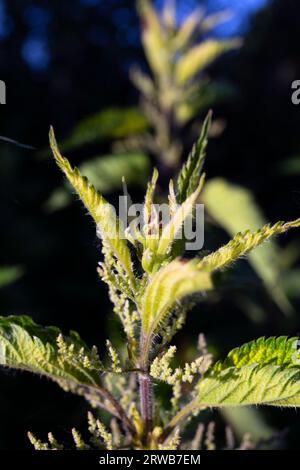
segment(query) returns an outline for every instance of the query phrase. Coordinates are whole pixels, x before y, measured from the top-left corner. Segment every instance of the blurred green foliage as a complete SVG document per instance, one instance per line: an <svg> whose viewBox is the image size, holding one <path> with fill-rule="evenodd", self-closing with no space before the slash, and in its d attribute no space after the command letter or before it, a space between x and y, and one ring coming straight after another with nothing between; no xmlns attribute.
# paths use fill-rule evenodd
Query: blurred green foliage
<svg viewBox="0 0 300 470"><path fill-rule="evenodd" d="M221 178L211 179L206 185L203 196L203 199L206 209L212 218L232 236L236 233L246 230L257 230L267 222L250 191L240 186L232 184ZM269 243L259 248L249 255L249 260L258 275L263 281L270 294L281 309L287 314L292 313L292 308L280 284L280 256L282 255L275 241L270 241Z"/></svg>
<svg viewBox="0 0 300 470"><path fill-rule="evenodd" d="M177 130L182 146L180 154L186 156L194 135L199 133L200 123L208 106L214 106L215 120L222 123L222 133L218 139L211 139L206 170L210 178L221 176L253 194L260 213L269 220L295 218L299 208L299 172L287 171L289 155L296 156L292 165L296 170L300 146L298 133L299 125L299 107L293 106L290 100L290 83L300 77L299 56L299 2L275 0L256 17L240 51L220 59L201 74L202 88L197 91L196 109L191 125ZM105 2L105 8L88 7L76 0L69 2L54 0L47 5L52 19L49 24L51 62L46 74L31 72L22 57L23 43L31 33L24 12L33 5L41 6L41 2L24 0L21 9L19 0L11 0L6 4L10 22L14 25L13 34L1 39L1 75L9 85L10 96L9 105L1 108L1 133L38 148L46 148L48 128L51 122L65 140L69 138L79 122L108 108L137 108L137 97L128 79L128 63L137 62L142 70L148 69L138 40L124 41L127 33L116 31L114 20L118 8L129 8L136 33L139 25L131 1ZM40 323L59 324L62 328L69 326L80 330L90 343L104 340L108 330L114 331L117 340L120 335L115 319L108 314L107 293L96 281L95 260L99 253L94 230L82 222L82 213L78 204L66 205L63 211L45 212L45 205L58 186L57 172L48 160L36 159L34 153L16 148L2 142L0 162L0 205L2 218L1 243L1 265L23 265L27 275L1 289L0 307L3 314L15 312L33 314ZM220 356L236 345L237 336L246 341L264 334L294 334L300 331L299 310L299 243L297 233L280 239L281 263L285 272L280 284L294 307L296 315L285 318L259 287L257 278L246 262L238 263L231 274L237 288L229 294L224 287L208 306L202 305L198 315L191 315L191 326L176 338L183 360L197 331L206 331L212 351ZM58 435L66 427L81 419L85 427L85 417L81 403L75 399L69 401L52 386L27 376L17 376L14 382L3 375L1 383L1 411L0 448L28 448L25 433L29 416L36 431L57 427ZM299 421L293 410L284 413L268 409L260 412L260 417L277 431L288 426L291 430L283 446L298 447ZM116 142L107 137L96 142L74 149L74 160L78 166L98 155L108 155L125 149L115 149ZM226 225L207 224L205 249L228 240ZM157 148L149 149L145 138L143 153L149 154L154 164L159 164ZM125 152L141 151L135 134L133 141L127 139ZM159 183L164 188L168 185L170 172L166 170ZM245 279L252 288L246 297L241 282ZM249 307L260 315L260 323L248 315ZM95 326L94 331L89 331L84 320L88 316ZM244 430L250 418L241 416L240 421ZM44 403L44 394L53 396L53 403ZM143 197L135 186L133 192L137 199ZM218 100L219 84L224 87ZM149 133L149 126L139 136ZM103 45L95 36L104 38ZM257 424L256 430L263 429L263 425ZM25 396L20 398L20 386ZM102 328L105 317L106 331ZM161 122L154 117L159 127Z"/></svg>
<svg viewBox="0 0 300 470"><path fill-rule="evenodd" d="M0 288L8 285L19 279L22 275L23 274L23 270L21 267L17 266L0 266Z"/></svg>
<svg viewBox="0 0 300 470"><path fill-rule="evenodd" d="M106 109L92 116L87 117L75 126L70 135L62 142L61 147L63 151L68 151L81 146L97 142L106 139L113 139L125 137L143 132L148 129L148 123L144 116L138 109L134 108L123 109L119 108L112 108L110 109Z"/></svg>

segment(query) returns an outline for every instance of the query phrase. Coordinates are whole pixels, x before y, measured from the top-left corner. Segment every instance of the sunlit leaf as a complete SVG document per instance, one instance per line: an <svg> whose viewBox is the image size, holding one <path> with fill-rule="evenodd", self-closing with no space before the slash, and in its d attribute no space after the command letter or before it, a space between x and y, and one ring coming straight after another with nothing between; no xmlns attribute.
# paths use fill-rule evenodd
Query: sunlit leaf
<svg viewBox="0 0 300 470"><path fill-rule="evenodd" d="M297 338L278 337L280 338L263 338L253 341L231 351L224 362L219 362L208 371L206 375L198 384L198 395L196 401L200 404L214 407L225 406L257 405L290 406L300 406L300 368L299 353L297 349Z"/></svg>
<svg viewBox="0 0 300 470"><path fill-rule="evenodd" d="M176 303L188 295L198 292L210 290L212 287L212 282L209 273L199 271L196 266L195 262L187 262L180 260L175 260L165 267L161 269L152 277L146 290L143 296L142 307L142 324L143 330L147 335L152 334L158 330L159 326L164 320Z"/></svg>
<svg viewBox="0 0 300 470"><path fill-rule="evenodd" d="M107 202L100 193L96 191L94 187L89 182L86 177L82 176L77 168L72 168L68 160L61 155L56 142L52 127L50 133L50 145L57 164L64 173L70 183L76 191L87 209L93 218L101 234L103 241L107 243L115 256L122 264L130 279L134 281L130 252L125 238L123 224L118 218L112 205Z"/></svg>
<svg viewBox="0 0 300 470"><path fill-rule="evenodd" d="M103 194L109 193L118 190L122 189L122 178L124 177L127 185L144 186L148 178L150 171L150 160L144 153L118 153L110 155L104 155L100 157L95 157L85 162L79 166L79 170L82 175L88 178L91 183L97 190ZM51 211L62 209L68 205L71 199L67 187L60 187L51 194L46 204L46 208Z"/></svg>
<svg viewBox="0 0 300 470"><path fill-rule="evenodd" d="M158 178L159 174L156 168L153 170L153 174L150 182L148 183L145 197L144 210L144 214L143 214L145 226L151 223L152 209L154 202L154 195Z"/></svg>
<svg viewBox="0 0 300 470"><path fill-rule="evenodd" d="M95 387L100 383L100 373L103 368L95 353L88 349L87 347L75 333L71 333L70 337L66 337L61 334L60 330L54 327L42 327L33 322L33 320L25 316L12 316L8 317L0 317L0 365L31 372L48 377L56 382L66 390L76 391L78 387L84 386Z"/></svg>
<svg viewBox="0 0 300 470"><path fill-rule="evenodd" d="M158 259L158 263L168 256L170 254L172 246L176 240L185 238L182 230L183 226L186 220L193 215L193 211L194 209L204 184L204 174L199 183L198 187L192 194L187 197L181 205L179 205L169 222L163 229L159 240L157 249L155 255Z"/></svg>
<svg viewBox="0 0 300 470"><path fill-rule="evenodd" d="M194 145L188 159L184 164L179 174L177 181L177 198L179 203L181 203L196 190L197 186L198 186L205 159L206 153L206 149L208 141L208 135L211 123L212 114L213 113L209 112L204 122L202 127L200 136L198 140Z"/></svg>
<svg viewBox="0 0 300 470"><path fill-rule="evenodd" d="M145 240L145 248L153 251L157 248L158 238L152 235L157 234L159 221L155 216L156 215L154 201L154 195L156 187L158 176L158 172L156 168L154 168L152 178L148 184L146 193L143 211L143 217L144 225L143 229ZM142 263L145 270L145 266L144 262L145 260L144 258Z"/></svg>
<svg viewBox="0 0 300 470"><path fill-rule="evenodd" d="M284 233L291 228L295 228L300 226L300 219L290 222L278 222L272 226L268 224L264 226L260 229L254 232L247 230L244 232L238 233L230 242L211 254L204 257L198 264L199 269L207 270L209 272L224 268L235 262L239 258L244 256L274 236Z"/></svg>

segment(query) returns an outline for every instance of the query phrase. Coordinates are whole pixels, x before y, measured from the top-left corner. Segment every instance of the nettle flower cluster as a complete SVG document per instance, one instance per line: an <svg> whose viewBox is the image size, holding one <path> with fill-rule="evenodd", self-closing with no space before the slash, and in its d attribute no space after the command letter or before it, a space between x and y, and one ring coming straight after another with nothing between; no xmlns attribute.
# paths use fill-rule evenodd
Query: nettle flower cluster
<svg viewBox="0 0 300 470"><path fill-rule="evenodd" d="M281 337L255 340L231 351L225 360L215 363L208 351L203 334L199 336L198 353L193 361L174 368L173 362L177 349L170 344L175 334L184 324L187 312L197 302L197 294L213 290L215 272L228 266L272 237L300 225L300 219L288 223L282 222L265 226L256 232L246 231L238 234L228 243L210 254L200 254L193 259L184 259L185 240L177 236L186 220L192 217L203 187L205 178L203 167L211 118L210 113L204 123L200 137L194 146L176 181L171 181L168 199L170 216L168 223L163 227L152 209L158 175L156 169L146 191L143 209L144 224L139 230L135 225L125 230L112 207L60 153L52 129L50 133L50 143L56 162L90 213L101 235L103 260L98 269L100 277L107 285L115 313L120 319L127 341L126 353L117 351L111 342L107 341L109 361L100 360L96 346L90 349L74 331L67 337L56 328L38 326L28 316L0 317L0 363L4 366L35 372L56 381L63 389L83 396L95 410L88 417L89 441L85 441L76 429L71 430L77 449L105 448L110 449L161 449L194 448L199 444L204 428L198 428L194 440L182 443L180 436L188 419L206 408L249 405L300 406L300 365L296 338ZM169 385L171 394L170 405L166 410L155 396L153 384L163 382ZM42 442L29 432L29 438L37 449L63 449L50 432L47 442ZM207 447L213 447L211 425L206 436ZM111 417L109 430L99 418L104 409L105 423L109 423L107 416Z"/></svg>

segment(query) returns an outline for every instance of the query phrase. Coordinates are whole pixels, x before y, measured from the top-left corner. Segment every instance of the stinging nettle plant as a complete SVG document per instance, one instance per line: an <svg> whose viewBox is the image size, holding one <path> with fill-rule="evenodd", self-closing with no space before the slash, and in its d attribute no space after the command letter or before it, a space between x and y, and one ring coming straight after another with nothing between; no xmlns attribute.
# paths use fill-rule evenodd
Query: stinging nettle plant
<svg viewBox="0 0 300 470"><path fill-rule="evenodd" d="M238 233L231 241L214 252L197 256L193 259L185 259L184 240L178 240L176 236L186 220L192 216L204 184L203 168L211 117L210 112L204 123L201 134L179 174L176 182L170 181L169 205L170 219L166 226L162 227L156 213L152 210L158 173L155 169L147 189L143 209L143 226L140 231L135 227L134 231L125 230L120 219L116 230L113 208L61 154L56 143L54 132L50 129L50 143L56 162L71 184L94 220L98 231L101 235L103 260L99 265L99 276L108 285L109 295L124 331L127 349L126 357L118 352L111 342L106 341L110 362L100 360L96 347L89 348L74 331L67 336L54 327L42 327L26 316L0 317L0 365L28 371L53 379L66 391L83 396L96 411L98 416L88 413L89 442L85 442L80 433L74 428L72 434L77 449L160 449L195 448L199 432L191 442L181 442L180 436L189 419L207 408L250 405L300 406L300 364L296 338L278 337L256 339L231 351L225 360L214 363L207 349L204 337L199 337L198 356L191 362L175 368L171 365L177 349L170 344L175 334L184 324L187 312L197 302L197 295L214 289L214 273L230 266L238 259L273 237L300 225L300 219L263 226L259 231ZM154 386L158 381L168 384L172 392L170 409L164 409L155 397ZM37 450L64 449L49 432L48 442L42 442L29 432L29 438ZM103 410L111 416L110 429L98 418Z"/></svg>

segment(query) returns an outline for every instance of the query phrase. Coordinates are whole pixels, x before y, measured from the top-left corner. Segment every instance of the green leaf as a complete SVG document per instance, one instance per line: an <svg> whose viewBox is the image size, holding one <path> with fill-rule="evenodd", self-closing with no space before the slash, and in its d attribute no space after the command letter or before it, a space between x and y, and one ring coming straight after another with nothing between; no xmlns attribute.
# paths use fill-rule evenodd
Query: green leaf
<svg viewBox="0 0 300 470"><path fill-rule="evenodd" d="M90 116L81 121L73 130L71 134L66 140L61 143L61 147L64 151L74 149L87 144L91 144L106 139L117 139L126 137L130 135L142 133L149 127L146 119L142 113L136 108L112 108L110 109L106 109L92 116Z"/></svg>
<svg viewBox="0 0 300 470"><path fill-rule="evenodd" d="M201 43L190 49L177 62L175 69L175 76L177 83L181 85L195 77L195 75L209 65L220 56L227 51L240 47L241 41L238 39L224 41L220 41L211 39Z"/></svg>
<svg viewBox="0 0 300 470"><path fill-rule="evenodd" d="M297 338L278 337L268 339L260 338L230 352L224 362L218 362L208 371L203 379L199 381L197 388L197 397L195 401L198 405L202 405L215 407L224 406L258 405L260 404L276 406L300 406L300 364Z"/></svg>
<svg viewBox="0 0 300 470"><path fill-rule="evenodd" d="M211 272L226 267L231 264L239 258L244 256L257 247L274 236L284 233L291 228L296 228L300 226L300 219L290 222L278 222L272 226L268 224L264 226L260 229L254 232L247 230L244 232L238 233L230 242L211 254L204 257L198 264L198 268Z"/></svg>
<svg viewBox="0 0 300 470"><path fill-rule="evenodd" d="M23 272L22 268L18 266L1 266L0 269L0 287L3 287L12 283L17 280L22 276Z"/></svg>
<svg viewBox="0 0 300 470"><path fill-rule="evenodd" d="M151 223L152 209L152 208L154 201L154 195L158 178L159 174L156 168L154 168L151 180L148 184L146 193L145 197L144 210L144 223L147 225Z"/></svg>
<svg viewBox="0 0 300 470"><path fill-rule="evenodd" d="M247 343L230 351L224 361L217 362L213 367L213 372L220 372L232 367L241 368L245 366L256 364L261 366L268 365L277 365L288 366L295 365L295 359L299 360L299 354L294 354L297 353L297 337L289 338L285 336L280 337L272 337L268 338L262 337Z"/></svg>
<svg viewBox="0 0 300 470"><path fill-rule="evenodd" d="M188 262L181 260L175 260L154 274L149 283L143 296L141 312L143 333L149 336L155 333L177 303L185 297L200 291L206 291L212 289L212 282L209 273L199 271L194 261Z"/></svg>
<svg viewBox="0 0 300 470"><path fill-rule="evenodd" d="M128 185L133 184L143 186L146 184L150 170L150 161L146 154L133 152L131 153L118 153L94 158L85 162L79 167L81 174L88 178L88 179L95 188L102 193L112 192L121 188L122 180L123 177Z"/></svg>
<svg viewBox="0 0 300 470"><path fill-rule="evenodd" d="M154 202L154 196L157 182L159 174L156 168L154 168L151 180L148 184L145 199L143 211L143 219L144 223L143 232L145 238L144 242L145 248L147 251L143 260L142 264L145 271L148 271L147 267L147 261L144 265L147 255L150 249L152 254L156 250L158 242L158 237L154 235L156 235L159 229L159 221L156 217L156 214Z"/></svg>
<svg viewBox="0 0 300 470"><path fill-rule="evenodd" d="M100 232L104 243L108 245L113 254L120 262L131 280L134 281L130 252L124 234L124 228L121 221L118 218L112 205L107 202L103 197L89 182L86 177L82 176L77 168L72 168L68 160L61 155L56 142L53 129L51 127L50 132L50 143L53 154L57 164L64 173L95 221Z"/></svg>
<svg viewBox="0 0 300 470"><path fill-rule="evenodd" d="M177 183L177 198L179 203L181 203L197 189L201 175L202 169L204 164L206 153L206 149L208 141L208 135L211 124L212 112L210 111L207 115L202 127L200 136L198 140L194 145L186 163L183 166L178 176Z"/></svg>
<svg viewBox="0 0 300 470"><path fill-rule="evenodd" d="M79 392L78 387L97 387L100 382L100 374L103 368L95 352L88 349L76 333L71 333L70 337L66 337L61 334L60 330L54 327L43 327L37 324L30 318L26 316L10 316L8 317L0 317L0 364L14 369L24 370L48 377L56 382L66 390L70 390L75 392Z"/></svg>
<svg viewBox="0 0 300 470"><path fill-rule="evenodd" d="M281 163L280 168L284 174L289 175L295 175L300 174L300 155L295 155L286 159Z"/></svg>
<svg viewBox="0 0 300 470"><path fill-rule="evenodd" d="M219 224L232 236L238 232L247 230L256 231L266 223L265 219L260 209L257 205L251 192L245 188L231 183L221 178L216 178L207 182L204 189L202 197L207 211L215 220ZM249 261L258 275L263 281L270 294L281 309L287 313L292 309L279 283L280 267L278 261L280 258L280 252L277 245L273 240L268 243L262 245L259 249L254 251L249 254Z"/></svg>
<svg viewBox="0 0 300 470"><path fill-rule="evenodd" d="M195 205L198 199L204 184L204 174L200 181L198 188L191 195L187 197L183 203L177 208L174 214L171 218L169 222L164 228L161 234L156 252L155 253L155 260L156 264L161 262L168 257L171 253L171 249L173 245L176 240L183 240L185 234L180 232L183 226L183 225L188 218L192 216ZM179 233L181 236L181 238L177 237Z"/></svg>

